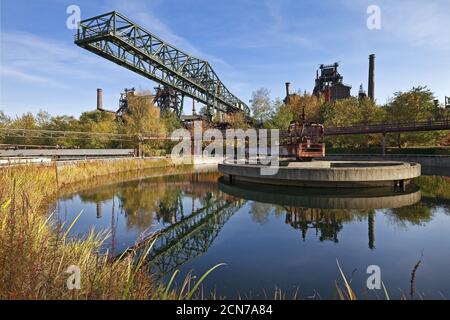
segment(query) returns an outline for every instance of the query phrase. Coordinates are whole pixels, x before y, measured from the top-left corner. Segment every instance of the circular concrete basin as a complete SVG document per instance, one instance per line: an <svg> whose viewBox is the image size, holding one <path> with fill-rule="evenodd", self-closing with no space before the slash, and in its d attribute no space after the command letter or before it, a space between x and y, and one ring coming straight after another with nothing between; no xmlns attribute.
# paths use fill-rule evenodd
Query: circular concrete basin
<svg viewBox="0 0 450 320"><path fill-rule="evenodd" d="M276 185L291 186L314 187L362 187L395 186L403 187L412 179L421 175L421 164L413 163L386 161L324 161L302 162L293 162L283 163L277 166L266 166L258 164L249 164L237 163L233 161L226 161L218 166L219 171L227 178L229 182L240 181Z"/></svg>

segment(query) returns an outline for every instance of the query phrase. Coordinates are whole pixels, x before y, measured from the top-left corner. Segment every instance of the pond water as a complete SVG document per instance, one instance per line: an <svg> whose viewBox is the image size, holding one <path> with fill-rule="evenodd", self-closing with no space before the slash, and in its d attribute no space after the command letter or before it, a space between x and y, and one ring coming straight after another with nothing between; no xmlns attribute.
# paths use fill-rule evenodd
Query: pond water
<svg viewBox="0 0 450 320"><path fill-rule="evenodd" d="M191 269L198 276L219 263L227 263L209 275L203 285L206 297L211 291L216 297L237 298L272 298L279 289L285 298L328 299L337 297L336 284L343 286L337 262L345 273L358 297L371 299L384 298L383 290L367 290L368 266L379 266L382 280L391 298L411 297L411 276L415 265L421 260L415 272L414 298L450 298L450 177L434 176L422 177L403 191L388 188L374 189L316 189L288 188L239 184L230 185L223 182L217 172L192 172L161 177L145 178L87 189L60 198L55 205L58 219L70 224L82 209L82 214L70 233L70 237L84 237L92 228L111 231L103 249L117 255L154 231L161 231L151 254L151 269L165 280L177 269L181 271L177 278L179 284Z"/></svg>

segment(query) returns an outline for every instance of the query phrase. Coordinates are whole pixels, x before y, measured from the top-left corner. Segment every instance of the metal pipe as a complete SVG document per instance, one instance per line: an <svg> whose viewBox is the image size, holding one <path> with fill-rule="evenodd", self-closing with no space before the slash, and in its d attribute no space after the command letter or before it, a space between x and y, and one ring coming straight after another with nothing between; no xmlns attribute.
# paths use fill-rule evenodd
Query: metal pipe
<svg viewBox="0 0 450 320"><path fill-rule="evenodd" d="M373 102L375 99L375 54L371 54L370 56L369 54L369 67L368 86L368 96Z"/></svg>

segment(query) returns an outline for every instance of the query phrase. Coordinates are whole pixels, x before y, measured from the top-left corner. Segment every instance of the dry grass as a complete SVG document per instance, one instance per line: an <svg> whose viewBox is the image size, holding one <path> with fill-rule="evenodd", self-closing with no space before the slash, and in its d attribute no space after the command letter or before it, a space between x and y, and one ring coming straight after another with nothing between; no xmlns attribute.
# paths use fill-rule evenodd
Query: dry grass
<svg viewBox="0 0 450 320"><path fill-rule="evenodd" d="M115 175L119 173L134 172L153 168L170 167L174 166L170 159L161 159L157 160L149 159L123 159L125 160L102 161L83 162L75 166L70 165L57 168L57 175L53 174L57 178L59 186L64 186L70 184L93 179L100 177Z"/></svg>
<svg viewBox="0 0 450 320"><path fill-rule="evenodd" d="M126 171L173 165L168 161L123 160L115 162L94 162L62 167L50 166L21 166L1 168L0 180L0 299L160 299L193 298L200 282L195 282L193 277L185 279L185 284L181 290L165 288L156 283L144 268L145 255L133 253L126 255L120 259L112 260L105 254L98 253L100 247L107 235L91 233L85 240L70 240L66 239L67 227L56 225L46 213L49 204L57 194L60 186L68 186L87 179L92 183L95 177ZM80 268L81 286L80 290L68 290L66 283L70 275L66 271L71 264Z"/></svg>

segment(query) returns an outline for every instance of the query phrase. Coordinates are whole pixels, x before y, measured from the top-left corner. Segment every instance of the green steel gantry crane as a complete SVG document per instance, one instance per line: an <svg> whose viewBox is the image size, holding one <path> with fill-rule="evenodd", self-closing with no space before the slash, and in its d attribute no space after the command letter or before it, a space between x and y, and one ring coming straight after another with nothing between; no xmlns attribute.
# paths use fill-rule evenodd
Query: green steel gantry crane
<svg viewBox="0 0 450 320"><path fill-rule="evenodd" d="M243 112L249 117L250 112L248 106L229 91L221 81L208 62L192 56L165 42L153 34L117 12L111 12L81 21L78 31L75 37L75 44L98 55L169 88L174 89L181 99L175 99L179 102L170 106L180 117L182 111L184 95L192 98L206 105L209 115L215 110L226 113Z"/></svg>

